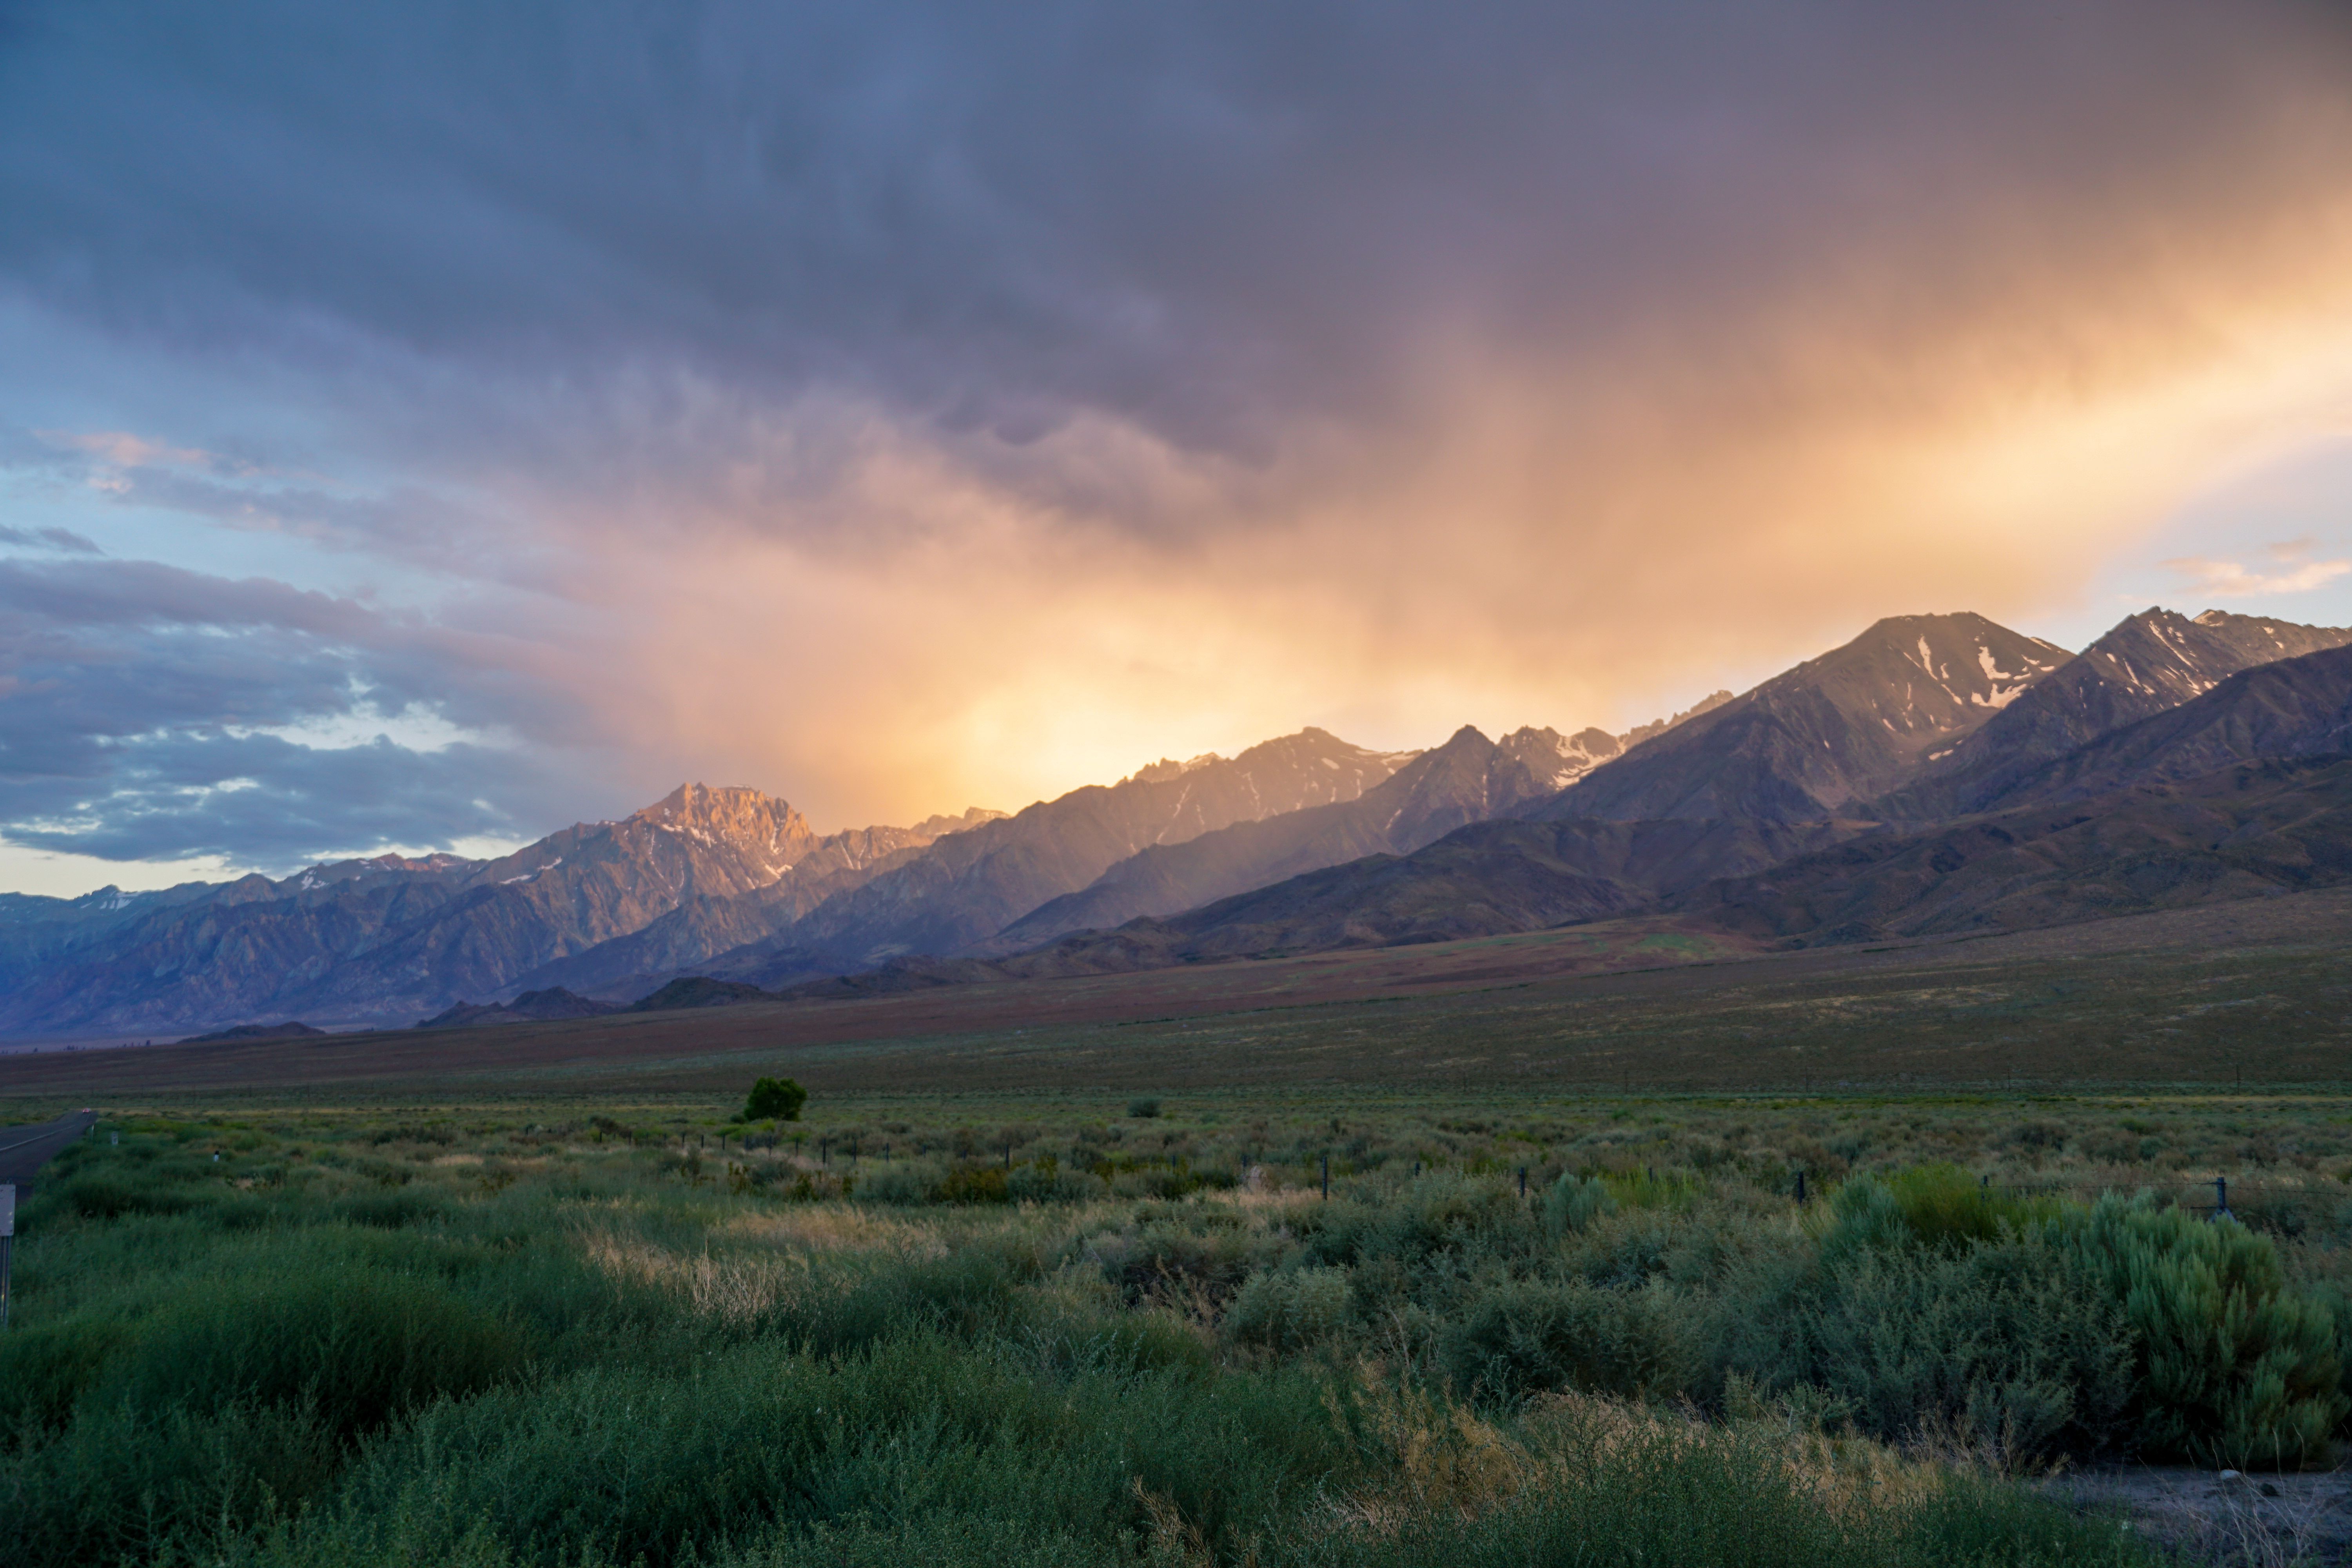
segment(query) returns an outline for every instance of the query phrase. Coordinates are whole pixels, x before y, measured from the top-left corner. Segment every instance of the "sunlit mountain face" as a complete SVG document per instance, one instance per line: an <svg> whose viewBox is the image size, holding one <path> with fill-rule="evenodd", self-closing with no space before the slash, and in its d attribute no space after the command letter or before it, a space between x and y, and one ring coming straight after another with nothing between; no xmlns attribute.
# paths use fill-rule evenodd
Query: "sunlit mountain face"
<svg viewBox="0 0 2352 1568"><path fill-rule="evenodd" d="M1312 729L1380 759L1438 752L1467 724L1507 756L1465 764L1425 824L1525 788L1584 788L1601 816L1711 812L1706 793L1594 782L1640 724L1761 683L1886 617L1985 616L2019 640L1925 655L1951 711L1837 712L1829 772L1766 766L1790 814L1878 797L2020 689L2052 647L2080 648L2152 599L2312 626L2352 625L2352 542L2331 533L2352 490L2352 26L2336 9L2285 3L1768 8L1603 5L999 11L903 3L766 9L728 4L141 7L107 1L10 6L0 37L0 888L75 896L402 856L498 861L566 823L615 822L688 778L785 799L808 841L1028 804ZM646 913L688 950L768 928L742 889L700 883ZM1140 909L1281 858L1199 848L1090 908ZM1112 865L1087 858L1033 887L1077 895ZM836 848L842 878L918 844ZM373 877L416 892L451 868Z"/></svg>
<svg viewBox="0 0 2352 1568"><path fill-rule="evenodd" d="M572 824L498 859L384 855L266 877L66 899L0 893L0 1036L91 1036L411 1025L443 1029L1032 979L1527 931L1640 913L1697 941L1811 944L2056 923L2331 886L2352 875L2346 752L2352 748L2352 630L2211 611L2190 617L2156 607L2127 617L2078 655L1973 614L1895 616L1757 685L1612 735L1524 727L1495 742L1470 725L1425 752L1378 752L1312 727L1226 756L1170 757L1009 815L981 810L819 837L791 804L752 789L688 784L620 820Z"/></svg>

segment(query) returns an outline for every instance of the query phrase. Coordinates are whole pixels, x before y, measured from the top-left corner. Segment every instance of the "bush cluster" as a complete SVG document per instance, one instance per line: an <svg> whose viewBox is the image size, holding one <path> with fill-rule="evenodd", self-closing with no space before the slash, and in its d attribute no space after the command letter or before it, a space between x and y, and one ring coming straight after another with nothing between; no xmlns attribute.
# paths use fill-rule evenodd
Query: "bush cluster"
<svg viewBox="0 0 2352 1568"><path fill-rule="evenodd" d="M1478 1157L1418 1171L1343 1118L1323 1131L1366 1150L1331 1194L1269 1172L1267 1131L1234 1125L1232 1161L1162 1115L1140 1137L829 1123L793 1147L710 1147L718 1135L599 1118L532 1123L410 1116L387 1124L277 1129L155 1121L64 1156L25 1211L16 1330L0 1340L0 1501L14 1563L1373 1563L2146 1562L2128 1538L2003 1487L1895 1467L1861 1489L1791 1460L1810 1444L1923 1444L2012 1462L2122 1454L2261 1468L2321 1463L2344 1430L2347 1304L2336 1210L2307 1200L2302 1230L2212 1222L2154 1200L2021 1192L1946 1162L1890 1163L1799 1207L1780 1167L1691 1142L1665 1159L1652 1127L1601 1121L1596 1139L1639 1131L1634 1154L1551 1169L1488 1124Z"/></svg>

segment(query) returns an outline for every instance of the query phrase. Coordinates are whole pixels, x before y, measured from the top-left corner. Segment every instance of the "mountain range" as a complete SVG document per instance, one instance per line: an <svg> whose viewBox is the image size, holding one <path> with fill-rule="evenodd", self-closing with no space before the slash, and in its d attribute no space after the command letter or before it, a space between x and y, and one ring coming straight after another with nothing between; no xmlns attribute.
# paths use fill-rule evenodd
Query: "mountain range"
<svg viewBox="0 0 2352 1568"><path fill-rule="evenodd" d="M268 878L65 900L0 894L0 1032L163 1034L299 1017L317 1026L429 1021L442 1026L588 1016L621 1005L714 1005L779 991L814 994L1125 969L1536 929L1634 914L1789 945L2058 922L2352 878L2352 631L2209 611L2193 618L2153 608L2127 618L2078 655L1969 614L1897 616L1756 687L1621 734L1523 728L1495 741L1468 727L1425 752L1373 752L1310 728L1238 753L1163 761L1007 816L988 811L821 836L787 803L754 790L689 785L618 821L575 825L497 860L383 855Z"/></svg>

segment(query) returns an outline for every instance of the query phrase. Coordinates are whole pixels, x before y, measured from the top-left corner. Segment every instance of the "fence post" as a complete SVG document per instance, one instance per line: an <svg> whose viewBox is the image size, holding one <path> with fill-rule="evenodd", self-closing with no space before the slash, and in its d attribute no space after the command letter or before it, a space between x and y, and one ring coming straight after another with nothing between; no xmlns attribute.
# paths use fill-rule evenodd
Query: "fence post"
<svg viewBox="0 0 2352 1568"><path fill-rule="evenodd" d="M1528 1186L1528 1168L1523 1164L1518 1170L1518 1191L1520 1199L1524 1201L1527 1195Z"/></svg>
<svg viewBox="0 0 2352 1568"><path fill-rule="evenodd" d="M1801 1205L1807 1202L1806 1178L1804 1171L1800 1170L1796 1174L1795 1201Z"/></svg>
<svg viewBox="0 0 2352 1568"><path fill-rule="evenodd" d="M2217 1177L2214 1182L2217 1191L2217 1204L2214 1218L2218 1220L2225 1218L2234 1218L2228 1205L2227 1186L2226 1178Z"/></svg>
<svg viewBox="0 0 2352 1568"><path fill-rule="evenodd" d="M1329 1193L1329 1156L1327 1152L1321 1158L1321 1198L1328 1203Z"/></svg>

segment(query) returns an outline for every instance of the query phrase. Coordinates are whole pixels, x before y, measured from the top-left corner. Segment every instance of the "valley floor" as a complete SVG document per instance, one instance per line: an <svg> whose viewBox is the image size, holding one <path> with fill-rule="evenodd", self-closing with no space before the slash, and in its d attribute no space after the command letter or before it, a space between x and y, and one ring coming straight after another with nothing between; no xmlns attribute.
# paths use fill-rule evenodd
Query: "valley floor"
<svg viewBox="0 0 2352 1568"><path fill-rule="evenodd" d="M2352 1069L2352 891L2333 889L2001 935L1769 953L1644 920L1454 942L1218 963L1127 975L948 986L854 1000L767 1004L446 1031L396 1030L305 1040L0 1055L0 1094L88 1095L320 1088L357 1095L709 1092L759 1071L786 1071L821 1093L923 1089L951 1092L1297 1085L1793 1090L1929 1085L2343 1083Z"/></svg>

